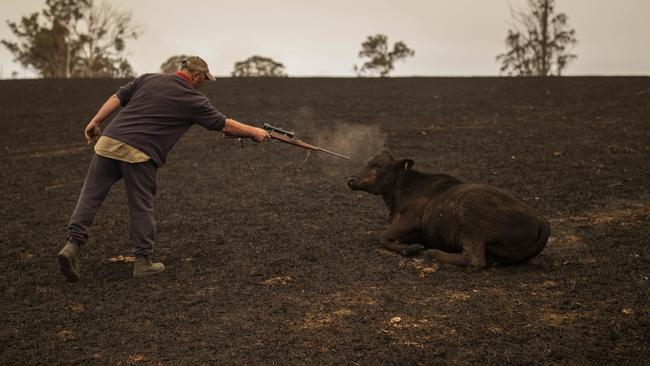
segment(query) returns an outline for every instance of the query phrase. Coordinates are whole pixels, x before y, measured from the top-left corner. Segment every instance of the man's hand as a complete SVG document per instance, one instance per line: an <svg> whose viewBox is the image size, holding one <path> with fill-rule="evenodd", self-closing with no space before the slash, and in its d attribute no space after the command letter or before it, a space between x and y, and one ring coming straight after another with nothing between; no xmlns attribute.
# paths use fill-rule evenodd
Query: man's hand
<svg viewBox="0 0 650 366"><path fill-rule="evenodd" d="M86 127L84 131L84 134L87 140L88 145L92 145L94 142L94 138L100 136L101 131L99 126L101 125L104 120L120 107L120 100L117 95L113 94L102 106Z"/></svg>
<svg viewBox="0 0 650 366"><path fill-rule="evenodd" d="M87 125L87 126L84 131L85 136L87 140L88 145L92 145L94 143L94 139L100 135L101 131L99 125L98 125L92 121Z"/></svg>
<svg viewBox="0 0 650 366"><path fill-rule="evenodd" d="M227 119L221 132L228 136L243 138L250 138L257 142L270 141L272 138L270 134L265 130L261 128L255 127L235 121L237 120Z"/></svg>
<svg viewBox="0 0 650 366"><path fill-rule="evenodd" d="M254 141L258 142L269 141L272 139L270 133L263 129L254 127L253 128L251 137Z"/></svg>

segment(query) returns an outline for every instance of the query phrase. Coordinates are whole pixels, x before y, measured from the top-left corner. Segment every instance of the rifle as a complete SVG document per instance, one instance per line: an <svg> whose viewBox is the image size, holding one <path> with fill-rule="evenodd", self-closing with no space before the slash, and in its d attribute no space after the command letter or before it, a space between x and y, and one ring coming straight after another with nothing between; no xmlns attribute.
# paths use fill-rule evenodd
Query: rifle
<svg viewBox="0 0 650 366"><path fill-rule="evenodd" d="M266 123L262 126L270 135L273 139L309 150L314 151L319 151L324 152L347 160L351 159L347 156L336 153L313 145L304 142L294 137L296 133L289 131L287 131L277 127L272 126Z"/></svg>
<svg viewBox="0 0 650 366"><path fill-rule="evenodd" d="M285 130L271 125L267 123L263 124L263 129L267 131L273 140L277 140L285 143L303 148L312 151L319 151L323 152L345 159L349 160L350 157L327 150L307 143L299 139L295 138L295 133L290 131ZM234 136L224 135L224 137L229 138L234 138ZM241 143L243 148L243 142L242 138L238 138Z"/></svg>

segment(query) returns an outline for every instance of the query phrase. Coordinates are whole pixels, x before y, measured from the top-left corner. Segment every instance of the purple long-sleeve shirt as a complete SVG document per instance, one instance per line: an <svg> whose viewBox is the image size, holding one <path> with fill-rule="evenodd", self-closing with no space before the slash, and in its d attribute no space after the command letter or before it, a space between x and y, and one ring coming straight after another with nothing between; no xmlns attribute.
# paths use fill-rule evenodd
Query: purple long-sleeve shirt
<svg viewBox="0 0 650 366"><path fill-rule="evenodd" d="M101 134L120 141L146 153L155 163L159 167L164 165L167 154L187 130L194 124L198 124L209 130L219 131L223 129L226 117L215 109L211 104L207 97L194 88L185 80L177 75L161 74L144 74L123 86L116 93L123 107Z"/></svg>

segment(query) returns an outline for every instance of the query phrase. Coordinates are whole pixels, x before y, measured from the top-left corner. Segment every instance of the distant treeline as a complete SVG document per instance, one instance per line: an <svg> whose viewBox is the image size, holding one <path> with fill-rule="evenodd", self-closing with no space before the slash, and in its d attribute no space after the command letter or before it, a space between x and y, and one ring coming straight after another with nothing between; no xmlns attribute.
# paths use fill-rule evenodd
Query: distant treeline
<svg viewBox="0 0 650 366"><path fill-rule="evenodd" d="M15 60L26 68L34 69L44 78L97 77L132 77L134 72L125 55L126 42L137 38L142 31L133 24L131 13L120 10L106 2L98 4L91 0L46 0L46 7L41 11L21 18L20 22L6 21L17 40L1 40L2 44L13 54ZM578 57L570 51L577 43L575 30L569 27L567 14L555 12L555 0L528 0L526 10L511 10L513 23L505 39L506 51L496 56L502 74L518 76L560 76L569 63ZM414 56L416 52L400 40L390 47L387 36L383 34L370 35L362 44L358 55L363 61L360 66L354 65L352 69L357 76L374 76L387 77L394 69L395 63ZM254 55L244 60L235 62L230 76L237 77L287 77L285 65L268 57ZM188 56L180 54L169 57L161 66L161 72L170 73L179 70L181 60Z"/></svg>

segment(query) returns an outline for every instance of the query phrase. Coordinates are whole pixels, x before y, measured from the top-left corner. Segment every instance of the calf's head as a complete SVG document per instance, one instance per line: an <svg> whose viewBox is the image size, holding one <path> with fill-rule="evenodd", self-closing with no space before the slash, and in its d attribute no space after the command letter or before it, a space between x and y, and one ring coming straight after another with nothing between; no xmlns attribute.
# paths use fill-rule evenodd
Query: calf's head
<svg viewBox="0 0 650 366"><path fill-rule="evenodd" d="M409 169L413 166L414 161L410 159L396 160L389 150L383 150L382 152L367 159L365 165L359 173L348 178L348 186L353 190L362 190L372 194L381 194L389 192L392 188L395 182L402 172Z"/></svg>

